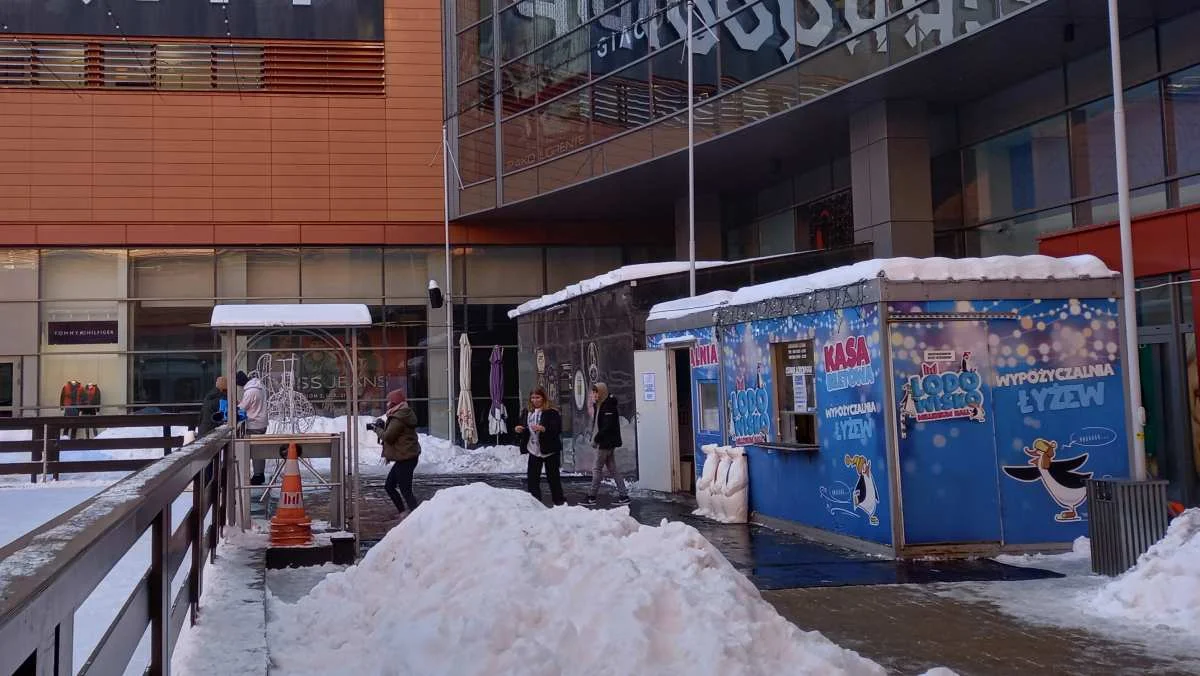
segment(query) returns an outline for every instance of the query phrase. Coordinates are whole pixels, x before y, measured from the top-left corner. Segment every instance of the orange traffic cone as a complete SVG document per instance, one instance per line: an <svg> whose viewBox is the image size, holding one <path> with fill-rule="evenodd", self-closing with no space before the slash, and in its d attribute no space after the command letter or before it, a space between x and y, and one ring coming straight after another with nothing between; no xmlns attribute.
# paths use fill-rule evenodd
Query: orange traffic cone
<svg viewBox="0 0 1200 676"><path fill-rule="evenodd" d="M298 464L297 447L293 442L289 447L282 480L281 499L275 515L271 521L271 544L275 546L298 545L309 545L312 541L311 522L306 516L302 499L302 487Z"/></svg>

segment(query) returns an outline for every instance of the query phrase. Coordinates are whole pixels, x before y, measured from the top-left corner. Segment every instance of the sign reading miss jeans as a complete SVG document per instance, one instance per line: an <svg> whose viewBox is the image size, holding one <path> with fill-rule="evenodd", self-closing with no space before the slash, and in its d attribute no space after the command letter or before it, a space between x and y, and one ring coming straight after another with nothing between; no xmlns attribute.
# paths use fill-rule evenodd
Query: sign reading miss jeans
<svg viewBox="0 0 1200 676"><path fill-rule="evenodd" d="M48 322L47 344L52 345L84 345L115 344L119 343L119 325L117 321L67 321L63 322Z"/></svg>

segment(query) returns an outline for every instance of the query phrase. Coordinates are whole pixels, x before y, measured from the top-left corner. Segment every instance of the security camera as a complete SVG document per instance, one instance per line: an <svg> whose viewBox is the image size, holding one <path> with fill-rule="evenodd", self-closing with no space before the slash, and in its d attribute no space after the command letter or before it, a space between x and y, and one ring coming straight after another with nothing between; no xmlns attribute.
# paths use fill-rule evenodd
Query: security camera
<svg viewBox="0 0 1200 676"><path fill-rule="evenodd" d="M436 309L443 307L444 300L442 292L436 281L431 279L429 282L428 289L429 300L431 308Z"/></svg>

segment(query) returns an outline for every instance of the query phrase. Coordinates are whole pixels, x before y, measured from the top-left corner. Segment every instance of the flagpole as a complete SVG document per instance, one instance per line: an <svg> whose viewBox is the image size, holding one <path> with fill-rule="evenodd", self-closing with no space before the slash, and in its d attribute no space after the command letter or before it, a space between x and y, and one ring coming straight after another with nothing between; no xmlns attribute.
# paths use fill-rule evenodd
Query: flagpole
<svg viewBox="0 0 1200 676"><path fill-rule="evenodd" d="M687 60L687 99L688 151L687 155L688 169L688 220L689 242L689 293L693 298L696 294L696 250L695 227L694 126L694 79L693 24L694 0L686 0L687 24L686 54Z"/></svg>
<svg viewBox="0 0 1200 676"><path fill-rule="evenodd" d="M450 238L450 191L449 156L450 150L447 126L444 121L442 131L442 143L444 191L444 243L446 292L444 298L446 313L447 390L448 442L454 444L455 417L454 394L453 314L452 315L453 295Z"/></svg>
<svg viewBox="0 0 1200 676"><path fill-rule="evenodd" d="M1108 0L1109 33L1113 97L1113 118L1117 176L1123 294L1123 319L1126 348L1125 372L1128 380L1128 392L1134 436L1131 452L1131 471L1133 480L1146 479L1146 465L1144 432L1145 414L1142 401L1136 310L1136 296L1130 204L1130 194L1121 49L1119 25L1118 0Z"/></svg>

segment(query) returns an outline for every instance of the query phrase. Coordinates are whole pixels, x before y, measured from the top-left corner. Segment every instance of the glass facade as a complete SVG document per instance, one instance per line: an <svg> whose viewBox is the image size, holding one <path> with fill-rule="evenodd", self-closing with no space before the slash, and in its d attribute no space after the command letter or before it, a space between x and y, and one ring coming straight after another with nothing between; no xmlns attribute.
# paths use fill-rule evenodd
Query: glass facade
<svg viewBox="0 0 1200 676"><path fill-rule="evenodd" d="M991 99L962 106L968 117L990 119L1011 128L935 158L931 170L935 220L939 235L939 253L958 255L1036 254L1038 236L1066 229L1118 220L1112 97L1104 95L1011 127L1009 112L977 112L996 103ZM1137 216L1200 203L1200 66L1194 65L1158 76L1156 63L1177 61L1173 54L1183 49L1169 40L1171 23L1125 38L1132 56L1126 70L1145 74L1140 82L1135 79L1125 92L1132 214ZM1080 63L1093 59L1094 55L1045 75L1060 76L1057 91L1043 92L1042 102L1024 104L1025 109L1045 109L1045 103L1063 93L1103 92ZM1031 83L1025 82L997 95L997 101Z"/></svg>
<svg viewBox="0 0 1200 676"><path fill-rule="evenodd" d="M61 415L61 389L70 380L99 386L103 413L120 413L139 410L195 411L223 368L219 339L208 325L214 304L355 302L368 305L374 325L358 333L360 353L358 392L365 414L381 414L388 390L405 389L423 424L442 431L446 423L445 312L428 309L426 287L432 277L445 287L444 250L439 247L349 247L236 249L0 249L0 315L9 320L0 329L0 373L5 376L4 414ZM619 267L631 253L616 247L494 247L460 247L453 252L455 338L464 331L472 342L472 389L481 430L487 430L489 359L493 346L504 347L505 401L514 415L518 401L516 322L506 315L515 305L575 281ZM265 353L276 359L297 356L297 386L323 416L345 414L351 386L334 347L307 335L280 333L250 343L242 369L250 370ZM349 332L334 332L337 342L348 345Z"/></svg>
<svg viewBox="0 0 1200 676"><path fill-rule="evenodd" d="M524 0L497 4L459 1L455 6L453 86L449 89L464 183L458 212L465 214L524 199L685 148L687 91L684 37L687 23L684 4L675 0ZM695 117L698 142L706 140L813 100L980 29L990 23L1044 0L998 0L990 2L863 0L852 3L830 0L754 0L739 4L698 0L693 44Z"/></svg>

